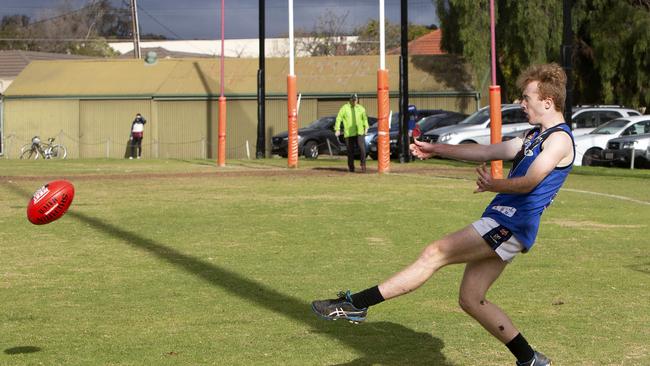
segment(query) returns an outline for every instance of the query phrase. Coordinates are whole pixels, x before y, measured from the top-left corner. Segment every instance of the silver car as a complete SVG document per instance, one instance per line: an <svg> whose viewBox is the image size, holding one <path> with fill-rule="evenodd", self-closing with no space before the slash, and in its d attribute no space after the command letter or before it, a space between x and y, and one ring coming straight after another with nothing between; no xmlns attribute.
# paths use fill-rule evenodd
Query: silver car
<svg viewBox="0 0 650 366"><path fill-rule="evenodd" d="M600 126L588 134L577 137L574 139L576 154L574 165L578 166L583 165L592 165L599 162L602 156L602 152L607 146L607 142L618 137L625 137L639 135L647 133L646 131L650 132L650 115L645 115L641 116L634 116L612 120Z"/></svg>
<svg viewBox="0 0 650 366"><path fill-rule="evenodd" d="M421 138L422 141L433 143L458 144L478 143L479 144L490 144L490 112L489 105L474 113L456 125L449 126L435 129L423 134ZM523 132L531 127L528 121L527 115L519 104L502 104L501 108L502 114L502 134L506 134L519 131Z"/></svg>
<svg viewBox="0 0 650 366"><path fill-rule="evenodd" d="M639 135L631 135L610 140L607 144L607 148L602 153L603 160L612 164L628 166L632 166L632 159L634 159L634 166L650 166L650 129L647 133Z"/></svg>

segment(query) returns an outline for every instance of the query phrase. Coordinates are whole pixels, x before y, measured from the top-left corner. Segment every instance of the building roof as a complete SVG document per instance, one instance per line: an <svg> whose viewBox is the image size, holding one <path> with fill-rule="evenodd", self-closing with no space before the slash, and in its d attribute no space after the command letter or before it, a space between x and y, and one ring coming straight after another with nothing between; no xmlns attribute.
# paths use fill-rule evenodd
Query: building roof
<svg viewBox="0 0 650 366"><path fill-rule="evenodd" d="M442 50L441 46L442 36L442 31L438 29L413 40L408 43L408 51L409 55L439 55L446 54L446 52ZM401 47L398 47L387 52L389 54L401 54Z"/></svg>
<svg viewBox="0 0 650 366"><path fill-rule="evenodd" d="M112 98L133 97L203 97L219 95L220 59L193 58L189 59L160 59L156 64L148 65L141 60L131 59L74 60L58 61L34 61L23 71L9 87L4 95L9 98L42 97L51 98L70 97L77 98L108 97ZM297 58L295 68L298 92L304 94L348 94L352 91L360 93L376 93L377 73L379 61L377 56L342 56L338 57L319 57ZM414 92L471 90L471 84L464 75L468 74L462 62L452 55L416 56L409 58L409 89ZM258 60L251 58L225 58L224 94L232 96L255 96L257 91L257 80ZM287 58L268 58L266 62L266 91L268 95L285 95L289 66ZM386 57L386 66L389 71L389 89L397 92L399 84L399 55Z"/></svg>
<svg viewBox="0 0 650 366"><path fill-rule="evenodd" d="M56 53L51 53L31 51L17 50L0 50L0 78L7 79L14 79L32 60L51 60L74 59L89 59L90 57L76 55L72 55Z"/></svg>

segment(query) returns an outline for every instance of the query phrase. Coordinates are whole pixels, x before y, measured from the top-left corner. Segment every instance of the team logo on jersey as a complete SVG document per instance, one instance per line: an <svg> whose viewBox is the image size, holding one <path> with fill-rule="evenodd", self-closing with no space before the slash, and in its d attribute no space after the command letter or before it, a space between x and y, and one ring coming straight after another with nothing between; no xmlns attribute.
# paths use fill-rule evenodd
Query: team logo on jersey
<svg viewBox="0 0 650 366"><path fill-rule="evenodd" d="M513 217L517 210L516 208L508 206L500 206L496 205L491 207L491 209L492 209L499 212L508 217Z"/></svg>
<svg viewBox="0 0 650 366"><path fill-rule="evenodd" d="M539 133L533 140L533 136L536 134L531 134L527 136L525 141L524 148L524 155L528 157L530 157L534 155L534 148L540 144L543 140L544 138L543 134Z"/></svg>

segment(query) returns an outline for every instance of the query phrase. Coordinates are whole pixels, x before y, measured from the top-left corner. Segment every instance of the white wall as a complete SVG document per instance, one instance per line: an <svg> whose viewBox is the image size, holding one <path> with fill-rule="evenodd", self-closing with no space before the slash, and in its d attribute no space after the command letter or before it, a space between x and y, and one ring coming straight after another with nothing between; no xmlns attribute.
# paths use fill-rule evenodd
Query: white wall
<svg viewBox="0 0 650 366"><path fill-rule="evenodd" d="M153 48L158 47L166 49L170 51L196 53L211 55L220 55L221 51L221 40L167 40L163 41L140 41L140 48ZM225 40L224 49L225 57L238 57L257 58L259 51L259 39L234 39L232 40ZM265 49L266 57L288 57L289 51L289 42L287 38L267 38L265 41ZM133 42L110 42L109 44L113 49L122 54L129 52L133 50ZM309 56L306 52L302 51L297 47L296 52L298 57L302 57ZM358 37L346 37L346 43L350 43L355 42ZM295 43L300 44L298 38Z"/></svg>

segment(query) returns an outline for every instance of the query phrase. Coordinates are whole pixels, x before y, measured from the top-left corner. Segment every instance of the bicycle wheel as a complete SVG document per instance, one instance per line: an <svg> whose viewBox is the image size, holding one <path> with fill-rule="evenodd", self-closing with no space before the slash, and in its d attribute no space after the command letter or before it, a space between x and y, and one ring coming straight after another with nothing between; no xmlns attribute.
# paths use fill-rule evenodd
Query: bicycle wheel
<svg viewBox="0 0 650 366"><path fill-rule="evenodd" d="M65 159L67 156L67 149L62 145L53 145L50 151L50 155L49 155L51 159Z"/></svg>
<svg viewBox="0 0 650 366"><path fill-rule="evenodd" d="M29 145L25 145L21 148L21 152L20 159L37 159L39 155L37 149L33 149L31 144L27 144Z"/></svg>

